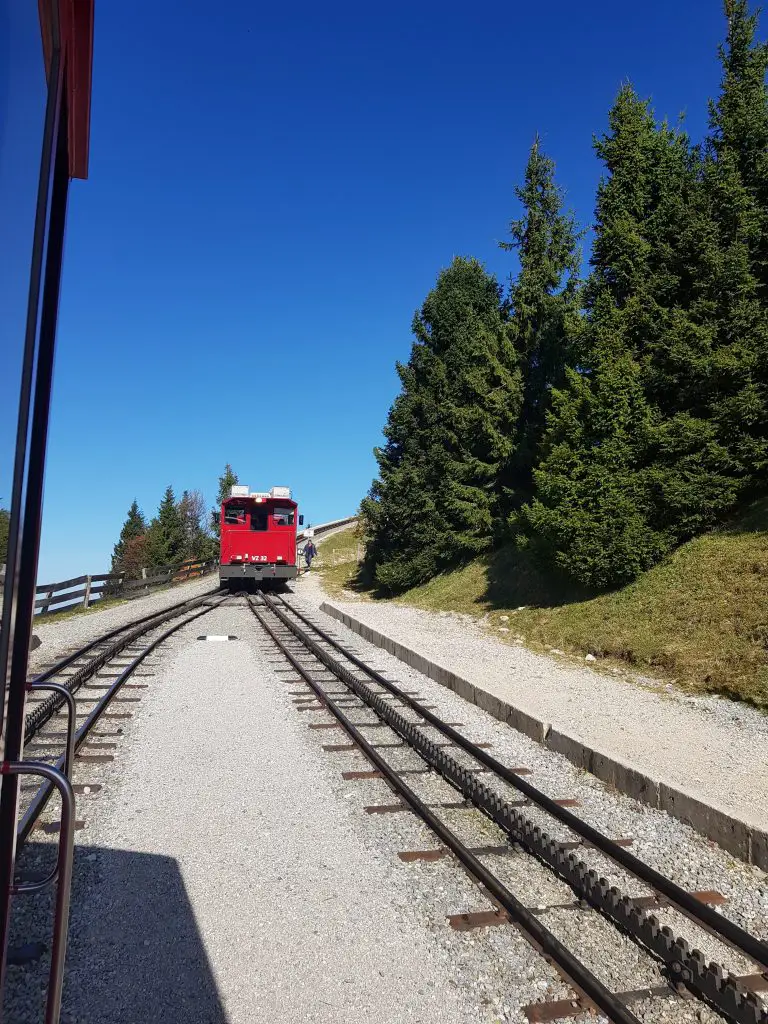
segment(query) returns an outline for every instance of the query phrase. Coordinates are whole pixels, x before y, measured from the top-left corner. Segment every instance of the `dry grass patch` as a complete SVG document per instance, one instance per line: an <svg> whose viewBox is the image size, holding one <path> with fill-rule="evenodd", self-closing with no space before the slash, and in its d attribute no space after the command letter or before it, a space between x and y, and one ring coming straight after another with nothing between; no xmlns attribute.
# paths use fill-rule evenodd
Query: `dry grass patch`
<svg viewBox="0 0 768 1024"><path fill-rule="evenodd" d="M344 591L353 591L363 596L364 591L359 582L360 563L364 552L363 539L356 523L326 539L318 539L317 544L318 556L313 564L321 572L324 586L330 596L341 597Z"/></svg>
<svg viewBox="0 0 768 1024"><path fill-rule="evenodd" d="M577 591L564 580L541 574L526 555L508 548L409 591L401 600L419 607L488 616L488 626L506 639L523 638L528 644L545 649L557 649L584 657L587 653L670 678L692 691L722 694L768 710L768 501L757 501L728 526L687 543L665 561L625 588L596 596Z"/></svg>

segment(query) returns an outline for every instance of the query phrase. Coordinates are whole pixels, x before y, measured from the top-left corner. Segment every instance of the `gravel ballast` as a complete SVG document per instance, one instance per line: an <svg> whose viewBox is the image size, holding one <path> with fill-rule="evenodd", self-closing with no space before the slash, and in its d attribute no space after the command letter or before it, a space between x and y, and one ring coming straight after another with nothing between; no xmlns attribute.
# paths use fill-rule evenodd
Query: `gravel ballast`
<svg viewBox="0 0 768 1024"><path fill-rule="evenodd" d="M240 602L212 611L162 645L155 677L117 752L104 792L84 803L87 827L79 834L64 1022L136 1022L355 1021L366 1015L377 1021L524 1021L522 1006L540 999L566 998L569 990L512 926L457 933L446 925L446 915L489 907L476 885L451 861L401 863L397 851L435 847L434 837L413 814L365 814L365 806L394 801L383 780L344 781L342 771L369 766L360 753L323 751L323 744L344 742L340 730L310 730L309 723L330 720L326 711L297 711L304 688L286 669L249 611ZM316 611L311 613L342 641L461 729L506 764L531 767L530 781L553 797L577 797L579 814L611 835L634 836L633 852L691 889L718 889L730 898L722 913L768 939L768 885L762 871L738 863L675 819L608 791L594 779ZM610 955L606 955L605 925L591 912L554 911L545 914L546 923L613 987L660 984L658 968L631 942L609 931ZM488 862L529 905L567 903L571 891L523 853ZM672 998L631 1007L643 1022L720 1020L707 1009ZM37 970L13 969L19 1024L40 1018L28 1010L31 990L39 992L43 964ZM470 841L492 844L495 825L455 813L450 824ZM676 930L730 965L739 961L687 922L669 918ZM440 801L453 793L441 779L429 774L408 780L423 797ZM634 896L644 890L591 850L587 861ZM287 599L307 611L312 607L301 579ZM207 643L194 639L201 634L236 635L235 642ZM546 822L552 833L567 838L567 830ZM402 751L402 766L411 766L413 755ZM21 919L18 933L36 937ZM355 720L371 720L372 714L356 710ZM393 738L382 728L376 740Z"/></svg>
<svg viewBox="0 0 768 1024"><path fill-rule="evenodd" d="M369 644L339 622L316 609L324 595L318 586L313 594L302 581L295 587L297 598L287 598L325 628L343 644L408 690L416 689L443 720L463 723L462 732L474 741L491 743L494 756L507 765L524 765L533 770L529 780L550 797L579 799L578 815L610 836L633 838L632 852L691 890L717 889L730 898L721 911L764 939L768 937L768 876L758 868L740 862L684 823L663 812L616 793L566 759L497 720L383 650ZM588 862L624 889L636 892L638 887L604 857L590 850ZM525 812L559 838L570 838L567 829L530 807ZM359 615L360 605L354 605L355 613Z"/></svg>
<svg viewBox="0 0 768 1024"><path fill-rule="evenodd" d="M193 581L163 588L146 596L115 604L100 611L97 604L92 610L83 613L55 616L36 617L33 624L33 633L41 639L41 646L30 653L29 668L34 672L62 657L71 650L78 648L112 630L153 612L159 612L172 605L208 592L215 593L218 589L218 575L214 573Z"/></svg>
<svg viewBox="0 0 768 1024"><path fill-rule="evenodd" d="M234 1024L309 1021L451 1022L494 1020L475 1003L450 955L417 926L408 898L390 884L398 866L390 851L378 855L359 840L351 806L325 787L318 752L306 742L307 728L262 652L263 634L246 608L234 606L209 613L173 638L174 658L158 675L118 755L119 777L90 805L93 814L77 840L79 850L63 1021L81 1024L224 1022ZM204 633L241 636L236 642L208 643L194 639Z"/></svg>
<svg viewBox="0 0 768 1024"><path fill-rule="evenodd" d="M430 612L390 602L340 601L334 598L331 603L361 622L422 655L510 705L628 766L762 831L768 833L768 717L753 708L716 697L689 696L670 685L661 686L657 681L611 675L501 641L488 634L478 622L466 616ZM309 606L318 607L327 598L316 573L299 579L295 590ZM514 615L508 625L514 629Z"/></svg>

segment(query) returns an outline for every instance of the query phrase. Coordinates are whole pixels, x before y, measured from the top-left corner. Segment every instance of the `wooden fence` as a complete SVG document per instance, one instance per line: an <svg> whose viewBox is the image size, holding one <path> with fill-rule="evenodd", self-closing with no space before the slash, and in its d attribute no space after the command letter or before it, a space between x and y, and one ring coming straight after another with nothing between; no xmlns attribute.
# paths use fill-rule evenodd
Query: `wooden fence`
<svg viewBox="0 0 768 1024"><path fill-rule="evenodd" d="M46 615L74 609L78 607L87 608L96 603L104 596L129 599L145 595L155 588L203 576L217 569L218 560L214 558L206 561L195 560L142 570L142 577L138 579L128 579L122 574L107 574L85 575L56 583L44 584L36 586L36 595L42 595L35 602L36 615ZM4 579L0 576L0 591Z"/></svg>

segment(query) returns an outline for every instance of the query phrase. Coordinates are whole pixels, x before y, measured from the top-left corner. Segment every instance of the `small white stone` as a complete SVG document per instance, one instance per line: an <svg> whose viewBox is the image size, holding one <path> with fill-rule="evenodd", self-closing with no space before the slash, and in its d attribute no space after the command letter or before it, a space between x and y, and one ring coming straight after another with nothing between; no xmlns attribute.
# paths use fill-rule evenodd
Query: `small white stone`
<svg viewBox="0 0 768 1024"><path fill-rule="evenodd" d="M593 654L589 653L585 656L585 661L590 662L595 662L597 659Z"/></svg>

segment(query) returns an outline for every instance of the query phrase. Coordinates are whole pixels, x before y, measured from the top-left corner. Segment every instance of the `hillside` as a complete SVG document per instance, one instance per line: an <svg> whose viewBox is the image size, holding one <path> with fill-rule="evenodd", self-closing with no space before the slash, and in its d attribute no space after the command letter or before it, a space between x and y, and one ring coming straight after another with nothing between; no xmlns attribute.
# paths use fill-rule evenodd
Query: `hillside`
<svg viewBox="0 0 768 1024"><path fill-rule="evenodd" d="M397 600L426 609L456 611L484 618L486 627L502 639L583 657L589 654L642 671L654 673L696 692L715 693L742 700L768 710L768 499L754 502L726 526L681 546L674 554L624 588L595 596L576 591L564 581L542 574L526 555L508 547L411 590ZM349 530L320 545L321 566L328 591L339 595L343 587L375 599L356 579L359 542Z"/></svg>

